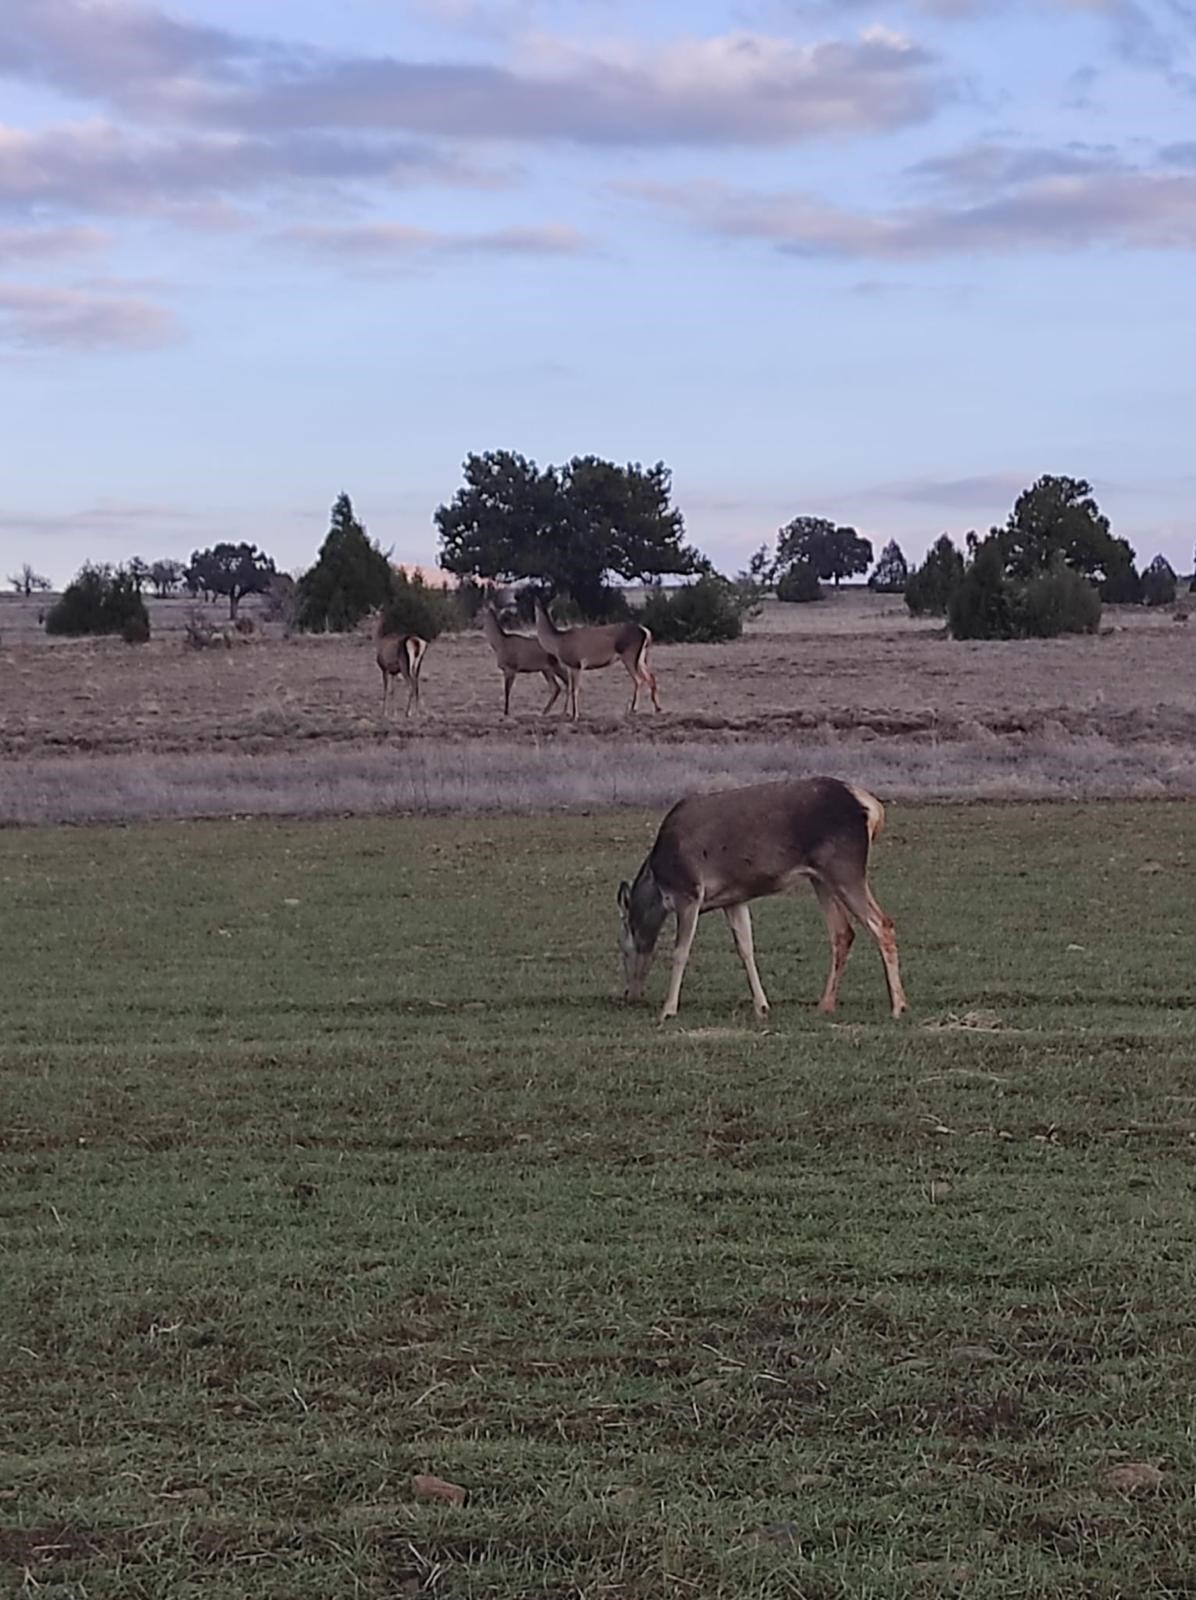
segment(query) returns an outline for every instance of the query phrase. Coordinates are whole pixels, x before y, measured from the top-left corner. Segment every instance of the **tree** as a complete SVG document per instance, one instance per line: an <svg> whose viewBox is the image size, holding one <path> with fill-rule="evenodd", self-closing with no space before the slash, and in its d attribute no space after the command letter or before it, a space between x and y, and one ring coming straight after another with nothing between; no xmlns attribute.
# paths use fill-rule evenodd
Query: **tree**
<svg viewBox="0 0 1196 1600"><path fill-rule="evenodd" d="M1157 554L1142 574L1142 597L1145 604L1150 607L1154 607L1172 604L1176 598L1177 578L1173 568L1162 554Z"/></svg>
<svg viewBox="0 0 1196 1600"><path fill-rule="evenodd" d="M681 511L671 506L671 475L663 462L647 469L635 463L621 466L594 456L576 457L562 467L544 468L512 451L468 455L463 467L465 482L448 505L439 506L434 519L440 533L440 566L458 576L508 583L533 579L551 594L567 592L585 617L602 616L609 607L608 578L640 579L701 571L704 564L696 551L682 543L684 527Z"/></svg>
<svg viewBox="0 0 1196 1600"><path fill-rule="evenodd" d="M49 579L35 571L29 564L25 562L18 573L11 575L8 580L15 592L29 598L34 592L48 592L52 587Z"/></svg>
<svg viewBox="0 0 1196 1600"><path fill-rule="evenodd" d="M1065 633L1096 632L1101 618L1101 600L1096 586L1067 563L1061 550L1054 553L1047 568L1025 579L1010 570L1006 532L994 529L987 539L969 543L971 557L964 574L950 594L947 610L949 630L955 639L990 640L1055 637Z"/></svg>
<svg viewBox="0 0 1196 1600"><path fill-rule="evenodd" d="M1027 579L1050 568L1053 555L1059 554L1068 566L1099 583L1116 580L1133 561L1133 551L1127 541L1113 538L1108 519L1102 514L1087 480L1045 474L1019 496L1006 523L1006 564L1011 576Z"/></svg>
<svg viewBox="0 0 1196 1600"><path fill-rule="evenodd" d="M385 606L392 594L392 570L387 556L371 541L363 524L357 518L349 495L342 492L331 509L330 526L315 563L299 580L296 597L296 625L302 630L341 632L352 630L370 612Z"/></svg>
<svg viewBox="0 0 1196 1600"><path fill-rule="evenodd" d="M151 569L148 563L139 557L134 557L129 560L124 569L140 592L150 580Z"/></svg>
<svg viewBox="0 0 1196 1600"><path fill-rule="evenodd" d="M952 594L964 577L965 567L964 558L947 533L943 533L931 547L922 563L909 578L905 591L906 604L912 616L945 615Z"/></svg>
<svg viewBox="0 0 1196 1600"><path fill-rule="evenodd" d="M139 587L128 569L86 564L47 614L45 625L47 633L60 635L123 634L132 642L141 642L149 638L149 620Z"/></svg>
<svg viewBox="0 0 1196 1600"><path fill-rule="evenodd" d="M908 564L898 544L891 540L883 550L875 569L868 580L868 586L878 593L893 594L904 594L909 578Z"/></svg>
<svg viewBox="0 0 1196 1600"><path fill-rule="evenodd" d="M1193 572L1189 586L1189 592L1196 593L1196 549L1194 549L1193 558Z"/></svg>
<svg viewBox="0 0 1196 1600"><path fill-rule="evenodd" d="M154 561L149 568L149 580L158 598L165 598L175 593L182 582L184 569L181 562L171 559Z"/></svg>
<svg viewBox="0 0 1196 1600"><path fill-rule="evenodd" d="M794 519L779 531L777 546L777 570L783 573L800 561L809 562L818 578L833 580L837 588L841 579L867 570L873 559L872 544L850 527L838 526L826 518L803 516Z"/></svg>
<svg viewBox="0 0 1196 1600"><path fill-rule="evenodd" d="M230 620L236 618L240 602L246 595L265 593L276 570L274 562L253 544L221 542L207 550L193 552L184 578L191 592L201 591L206 595L228 596Z"/></svg>

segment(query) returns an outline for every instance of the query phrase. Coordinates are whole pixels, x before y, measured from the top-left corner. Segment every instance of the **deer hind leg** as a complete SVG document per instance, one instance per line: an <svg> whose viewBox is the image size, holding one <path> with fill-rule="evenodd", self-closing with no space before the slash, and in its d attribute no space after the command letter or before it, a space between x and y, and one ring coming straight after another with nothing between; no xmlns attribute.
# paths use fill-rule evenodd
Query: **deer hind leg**
<svg viewBox="0 0 1196 1600"><path fill-rule="evenodd" d="M818 1011L829 1014L835 1010L841 978L854 942L855 932L848 912L833 890L823 883L814 881L814 890L825 917L831 945L831 964L823 994L818 1003Z"/></svg>
<svg viewBox="0 0 1196 1600"><path fill-rule="evenodd" d="M551 711L562 691L561 682L555 672L547 668L542 670L542 674L551 692L550 697L543 709L542 715L546 715Z"/></svg>
<svg viewBox="0 0 1196 1600"><path fill-rule="evenodd" d="M769 1005L760 980L754 956L753 936L749 909L747 903L725 908L725 916L731 931L736 950L743 965L749 982L755 1015L760 1019L767 1018L769 1011Z"/></svg>
<svg viewBox="0 0 1196 1600"><path fill-rule="evenodd" d="M504 679L504 716L509 716L510 712L510 700L515 674L510 671L504 671L503 675Z"/></svg>
<svg viewBox="0 0 1196 1600"><path fill-rule="evenodd" d="M405 674L408 690L405 715L410 718L413 708L418 711L420 695L419 670L418 662L414 668L409 668Z"/></svg>
<svg viewBox="0 0 1196 1600"><path fill-rule="evenodd" d="M908 1000L901 979L895 929L892 919L879 907L862 872L857 878L831 880L831 887L854 918L868 929L879 949L884 967L893 1018L899 1017L908 1007Z"/></svg>
<svg viewBox="0 0 1196 1600"><path fill-rule="evenodd" d="M581 674L581 667L570 667L568 671L569 683L569 698L568 707L570 718L576 722L579 718L579 686Z"/></svg>
<svg viewBox="0 0 1196 1600"><path fill-rule="evenodd" d="M701 891L696 898L679 902L676 909L677 924L676 939L667 994L660 1015L660 1021L663 1022L677 1015L682 981L694 939L701 906Z"/></svg>

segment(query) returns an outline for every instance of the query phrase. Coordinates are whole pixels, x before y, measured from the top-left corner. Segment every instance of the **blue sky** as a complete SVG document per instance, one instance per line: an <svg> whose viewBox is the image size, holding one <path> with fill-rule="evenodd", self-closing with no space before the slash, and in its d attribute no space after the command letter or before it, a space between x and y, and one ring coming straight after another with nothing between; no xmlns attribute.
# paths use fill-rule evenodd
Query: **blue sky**
<svg viewBox="0 0 1196 1600"><path fill-rule="evenodd" d="M1043 471L1083 476L1143 559L1160 549L1186 571L1196 535L1196 0L432 0L3 0L0 16L0 551L4 572L26 559L61 582L84 560L183 555L220 537L252 538L292 569L310 561L341 488L397 560L434 561L433 509L455 491L466 452L502 447L554 462L582 452L670 465L690 539L731 571L793 514L824 513L917 554L938 534L1002 521L1018 490Z"/></svg>

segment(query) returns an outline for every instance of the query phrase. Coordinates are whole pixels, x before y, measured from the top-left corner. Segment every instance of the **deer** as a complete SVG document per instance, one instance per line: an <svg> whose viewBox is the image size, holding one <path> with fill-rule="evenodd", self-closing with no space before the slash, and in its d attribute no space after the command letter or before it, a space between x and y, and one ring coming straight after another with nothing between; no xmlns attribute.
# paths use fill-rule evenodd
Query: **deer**
<svg viewBox="0 0 1196 1600"><path fill-rule="evenodd" d="M509 717L511 690L515 677L522 673L541 673L552 692L541 714L548 715L568 683L568 675L555 656L549 653L537 640L522 634L504 630L492 605L486 603L481 610L482 631L495 656L504 680L504 715Z"/></svg>
<svg viewBox="0 0 1196 1600"><path fill-rule="evenodd" d="M633 688L628 714L636 712L641 689L649 688L654 709L660 711L656 679L647 666L647 654L652 641L651 632L646 626L631 620L612 624L586 625L569 629L557 629L538 596L535 601L536 637L542 648L557 659L566 670L569 690L568 711L572 720L578 720L578 687L582 671L606 668L617 658L622 662L632 680Z"/></svg>
<svg viewBox="0 0 1196 1600"><path fill-rule="evenodd" d="M909 1006L901 978L894 924L874 900L867 878L870 848L884 826L885 808L873 794L835 778L826 776L766 783L683 798L668 812L634 880L618 885L619 939L625 974L625 1001L641 999L666 916L676 913L676 936L670 980L660 1017L662 1023L677 1015L682 982L700 914L722 909L747 978L757 1019L767 1018L769 1006L755 962L749 902L796 888L804 880L810 880L825 918L831 945L831 966L817 1009L828 1014L835 1010L841 978L855 937L853 921L864 925L880 949L892 1016L897 1019Z"/></svg>
<svg viewBox="0 0 1196 1600"><path fill-rule="evenodd" d="M428 647L427 642L418 635L388 632L384 631L384 621L380 616L376 636L376 661L382 675L383 692L382 715L386 717L389 710L395 678L400 676L406 681L408 691L405 712L409 718L413 705L418 709L420 696L420 676L424 656Z"/></svg>

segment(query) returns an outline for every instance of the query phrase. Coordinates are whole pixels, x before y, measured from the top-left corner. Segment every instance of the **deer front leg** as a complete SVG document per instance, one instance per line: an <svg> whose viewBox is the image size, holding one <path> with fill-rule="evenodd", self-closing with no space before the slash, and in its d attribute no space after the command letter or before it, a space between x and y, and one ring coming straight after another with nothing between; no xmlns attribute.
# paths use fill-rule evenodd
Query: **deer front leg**
<svg viewBox="0 0 1196 1600"><path fill-rule="evenodd" d="M509 716L509 712L511 692L514 679L514 674L510 672L504 672L504 716Z"/></svg>
<svg viewBox="0 0 1196 1600"><path fill-rule="evenodd" d="M701 895L695 900L681 902L677 907L677 931L668 990L659 1020L663 1022L677 1015L682 981L694 938L701 906Z"/></svg>
<svg viewBox="0 0 1196 1600"><path fill-rule="evenodd" d="M725 908L725 917L730 927L734 943L748 979L755 1015L762 1020L768 1016L769 1005L760 980L754 956L753 936L749 908L746 904Z"/></svg>

